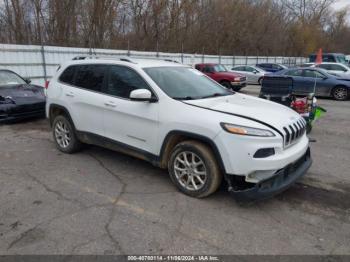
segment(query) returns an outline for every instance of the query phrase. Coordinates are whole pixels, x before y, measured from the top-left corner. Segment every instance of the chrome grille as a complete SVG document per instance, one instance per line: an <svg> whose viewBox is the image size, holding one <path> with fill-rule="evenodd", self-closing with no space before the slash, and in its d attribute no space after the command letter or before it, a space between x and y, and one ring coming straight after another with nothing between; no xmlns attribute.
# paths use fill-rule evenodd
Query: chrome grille
<svg viewBox="0 0 350 262"><path fill-rule="evenodd" d="M287 147L295 143L299 138L303 136L306 131L306 121L302 118L288 125L283 127L284 135L284 146Z"/></svg>

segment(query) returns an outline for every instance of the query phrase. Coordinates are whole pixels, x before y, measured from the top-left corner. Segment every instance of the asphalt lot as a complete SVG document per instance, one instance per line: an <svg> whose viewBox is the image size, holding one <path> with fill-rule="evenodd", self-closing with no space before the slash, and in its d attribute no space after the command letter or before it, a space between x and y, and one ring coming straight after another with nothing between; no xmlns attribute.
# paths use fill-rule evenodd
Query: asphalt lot
<svg viewBox="0 0 350 262"><path fill-rule="evenodd" d="M178 192L169 179L166 171L160 170L145 162L119 153L96 147L88 147L82 152L72 155L65 155L55 149L47 120L0 126L0 255L11 254L350 254L350 101L338 102L328 99L319 99L320 104L329 111L316 125L310 136L318 141L311 144L314 164L306 176L286 192L272 199L247 206L240 205L223 189L208 198L199 200L188 197ZM245 88L244 93L257 94L258 86Z"/></svg>

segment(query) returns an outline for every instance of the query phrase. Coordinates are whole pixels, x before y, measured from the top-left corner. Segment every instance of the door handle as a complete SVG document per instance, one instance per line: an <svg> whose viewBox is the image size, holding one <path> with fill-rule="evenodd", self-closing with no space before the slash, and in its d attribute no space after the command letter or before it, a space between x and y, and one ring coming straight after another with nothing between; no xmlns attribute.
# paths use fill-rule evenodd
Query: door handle
<svg viewBox="0 0 350 262"><path fill-rule="evenodd" d="M106 105L104 106L112 107L114 107L112 108L116 107L116 104L113 102L110 101L108 102L103 103Z"/></svg>
<svg viewBox="0 0 350 262"><path fill-rule="evenodd" d="M65 94L67 97L74 97L74 93L73 92L69 92Z"/></svg>

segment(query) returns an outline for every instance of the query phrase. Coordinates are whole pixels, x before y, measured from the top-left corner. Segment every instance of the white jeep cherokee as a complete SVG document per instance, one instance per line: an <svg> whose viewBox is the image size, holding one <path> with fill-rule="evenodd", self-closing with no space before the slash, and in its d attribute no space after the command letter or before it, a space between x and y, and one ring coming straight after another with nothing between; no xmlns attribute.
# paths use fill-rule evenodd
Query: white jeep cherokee
<svg viewBox="0 0 350 262"><path fill-rule="evenodd" d="M251 199L264 198L280 192L288 187L308 170L311 164L309 142L305 131L306 123L296 112L284 106L265 100L232 92L191 67L169 61L132 59L80 58L61 66L48 86L46 112L53 129L53 136L59 150L66 153L73 153L80 149L82 143L99 145L144 159L162 168L167 168L174 184L184 193L196 197L205 197L216 191L224 178L230 192L242 199Z"/></svg>

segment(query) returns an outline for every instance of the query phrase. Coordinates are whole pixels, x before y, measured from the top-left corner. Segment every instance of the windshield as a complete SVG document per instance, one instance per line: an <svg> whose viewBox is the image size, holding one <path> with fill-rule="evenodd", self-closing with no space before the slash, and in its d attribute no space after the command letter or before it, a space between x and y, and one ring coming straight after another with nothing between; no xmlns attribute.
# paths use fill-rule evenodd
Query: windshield
<svg viewBox="0 0 350 262"><path fill-rule="evenodd" d="M338 57L336 58L338 62L343 64L347 64L347 62L345 56L346 55L338 55L340 56L336 56Z"/></svg>
<svg viewBox="0 0 350 262"><path fill-rule="evenodd" d="M222 65L215 65L214 68L215 72L227 72L227 69Z"/></svg>
<svg viewBox="0 0 350 262"><path fill-rule="evenodd" d="M210 97L232 95L234 92L229 91L217 83L210 79L202 73L197 70L191 68L185 67L157 67L153 68L144 68L144 70L161 89L169 96L175 99L186 100L206 98Z"/></svg>
<svg viewBox="0 0 350 262"><path fill-rule="evenodd" d="M22 84L26 84L26 82L20 77L14 73L13 73L9 71L0 71L0 86L15 85Z"/></svg>

